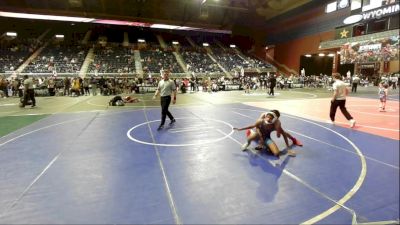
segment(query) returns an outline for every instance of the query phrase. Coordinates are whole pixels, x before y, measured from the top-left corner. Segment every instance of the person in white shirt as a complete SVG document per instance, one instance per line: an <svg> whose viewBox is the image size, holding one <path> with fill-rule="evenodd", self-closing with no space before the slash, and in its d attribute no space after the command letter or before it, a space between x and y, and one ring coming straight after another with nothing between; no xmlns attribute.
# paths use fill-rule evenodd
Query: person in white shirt
<svg viewBox="0 0 400 225"><path fill-rule="evenodd" d="M352 87L351 92L355 92L356 94L357 90L357 87L360 82L360 79L357 74L355 74L352 80Z"/></svg>
<svg viewBox="0 0 400 225"><path fill-rule="evenodd" d="M162 111L161 122L157 130L160 130L164 128L164 124L166 119L166 116L168 116L170 120L170 125L174 124L176 121L173 116L169 111L168 109L171 102L171 97L172 93L173 95L172 103L175 104L176 102L176 86L173 80L170 80L169 77L170 72L169 70L165 70L162 74L163 78L164 79L160 80L154 96L153 95L153 99L155 99L159 93L161 97L161 105Z"/></svg>
<svg viewBox="0 0 400 225"><path fill-rule="evenodd" d="M348 90L345 83L341 80L342 78L340 74L335 72L332 76L335 81L333 84L333 89L334 93L331 100L330 113L330 119L329 123L334 124L335 119L335 115L338 107L340 107L340 109L343 114L350 123L350 127L352 128L354 127L356 122L347 110L345 106L346 102L346 95L348 94Z"/></svg>

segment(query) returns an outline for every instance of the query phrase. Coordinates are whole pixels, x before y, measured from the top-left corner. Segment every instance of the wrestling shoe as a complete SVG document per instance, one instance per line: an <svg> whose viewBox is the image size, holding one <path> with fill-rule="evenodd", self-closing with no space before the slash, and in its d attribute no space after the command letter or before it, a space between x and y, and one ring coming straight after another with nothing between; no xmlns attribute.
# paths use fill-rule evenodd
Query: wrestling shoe
<svg viewBox="0 0 400 225"><path fill-rule="evenodd" d="M335 122L331 120L327 120L326 123L330 124L335 125Z"/></svg>
<svg viewBox="0 0 400 225"><path fill-rule="evenodd" d="M356 121L353 119L351 119L350 122L350 127L353 128L354 128Z"/></svg>
<svg viewBox="0 0 400 225"><path fill-rule="evenodd" d="M264 149L264 146L261 146L259 145L255 147L255 151L256 150L260 151Z"/></svg>
<svg viewBox="0 0 400 225"><path fill-rule="evenodd" d="M293 141L293 145L296 145L302 147L303 146L302 142L295 138L291 141Z"/></svg>
<svg viewBox="0 0 400 225"><path fill-rule="evenodd" d="M241 146L241 150L244 151L249 150L247 148L249 147L249 143L246 142L246 143Z"/></svg>

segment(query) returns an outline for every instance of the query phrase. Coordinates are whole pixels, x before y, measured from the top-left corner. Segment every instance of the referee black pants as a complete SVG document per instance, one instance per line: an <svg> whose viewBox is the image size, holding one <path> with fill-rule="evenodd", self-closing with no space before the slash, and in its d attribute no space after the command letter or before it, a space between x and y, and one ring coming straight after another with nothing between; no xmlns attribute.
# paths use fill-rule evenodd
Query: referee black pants
<svg viewBox="0 0 400 225"><path fill-rule="evenodd" d="M347 120L349 120L353 119L353 118L347 110L345 106L346 100L333 100L335 101L331 102L330 111L330 117L331 121L335 121L335 115L338 107L339 107L341 111Z"/></svg>
<svg viewBox="0 0 400 225"><path fill-rule="evenodd" d="M32 106L36 106L36 102L35 98L34 89L27 89L25 94L24 92L24 95L23 106L27 105L28 101L31 100L32 102Z"/></svg>
<svg viewBox="0 0 400 225"><path fill-rule="evenodd" d="M171 101L171 96L162 96L161 99L161 103L162 113L161 122L160 126L164 125L166 117L167 115L171 121L172 120L175 118L171 114L168 109Z"/></svg>
<svg viewBox="0 0 400 225"><path fill-rule="evenodd" d="M274 88L276 87L271 85L270 88L270 90L268 94L274 96Z"/></svg>
<svg viewBox="0 0 400 225"><path fill-rule="evenodd" d="M351 92L357 92L357 89L358 83L353 83L352 86Z"/></svg>

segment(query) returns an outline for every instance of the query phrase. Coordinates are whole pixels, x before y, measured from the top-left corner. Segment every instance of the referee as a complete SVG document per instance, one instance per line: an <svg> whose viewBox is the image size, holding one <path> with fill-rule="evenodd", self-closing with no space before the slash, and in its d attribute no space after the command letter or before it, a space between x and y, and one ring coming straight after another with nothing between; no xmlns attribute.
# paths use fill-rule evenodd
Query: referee
<svg viewBox="0 0 400 225"><path fill-rule="evenodd" d="M176 102L176 86L173 80L170 80L169 77L170 72L169 70L165 70L163 74L162 73L163 79L159 81L157 89L153 97L154 100L156 98L159 93L161 97L161 105L162 111L161 122L157 130L160 130L164 128L164 125L167 114L170 120L171 120L170 125L176 122L176 121L172 115L169 111L168 108L171 102L171 95L173 92L173 99L172 103L175 104Z"/></svg>

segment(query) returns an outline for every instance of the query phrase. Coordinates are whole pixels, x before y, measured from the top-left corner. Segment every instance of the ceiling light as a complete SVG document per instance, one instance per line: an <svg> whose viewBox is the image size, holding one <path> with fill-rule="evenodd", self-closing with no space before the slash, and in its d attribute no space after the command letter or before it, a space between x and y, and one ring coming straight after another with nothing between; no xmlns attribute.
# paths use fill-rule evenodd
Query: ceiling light
<svg viewBox="0 0 400 225"><path fill-rule="evenodd" d="M35 14L20 13L8 12L0 11L0 17L22 18L27 19L55 20L57 21L78 22L86 22L103 24L120 25L130 26L147 27L164 29L187 30L198 30L206 32L232 34L232 30L205 29L193 27L179 26L174 25L156 24L147 23L131 21L113 20L103 19L99 19L80 17L58 16L49 15Z"/></svg>
<svg viewBox="0 0 400 225"><path fill-rule="evenodd" d="M229 46L232 48L236 48L236 45L232 44Z"/></svg>
<svg viewBox="0 0 400 225"><path fill-rule="evenodd" d="M208 47L210 45L207 43L203 43L203 45L204 47Z"/></svg>
<svg viewBox="0 0 400 225"><path fill-rule="evenodd" d="M64 35L56 34L55 37L60 39L64 38Z"/></svg>
<svg viewBox="0 0 400 225"><path fill-rule="evenodd" d="M145 43L145 40L143 39L138 39L138 42L141 43Z"/></svg>
<svg viewBox="0 0 400 225"><path fill-rule="evenodd" d="M166 29L175 29L179 27L179 26L172 25L160 24L154 24L150 26L151 28Z"/></svg>
<svg viewBox="0 0 400 225"><path fill-rule="evenodd" d="M97 19L92 22L94 23L104 24L117 25L133 26L142 27L150 27L151 24L149 23L137 22L125 21L115 20L101 19Z"/></svg>
<svg viewBox="0 0 400 225"><path fill-rule="evenodd" d="M180 26L175 29L180 30L194 30L199 29L201 28L197 28L182 26Z"/></svg>
<svg viewBox="0 0 400 225"><path fill-rule="evenodd" d="M176 41L172 41L173 46L174 45L178 45L180 43Z"/></svg>
<svg viewBox="0 0 400 225"><path fill-rule="evenodd" d="M329 57L334 57L336 55L333 53L328 54Z"/></svg>
<svg viewBox="0 0 400 225"><path fill-rule="evenodd" d="M17 33L15 32L6 32L6 36L12 37L16 37L17 35Z"/></svg>
<svg viewBox="0 0 400 225"><path fill-rule="evenodd" d="M311 55L310 54L306 54L305 57L311 57Z"/></svg>
<svg viewBox="0 0 400 225"><path fill-rule="evenodd" d="M62 16L45 15L35 14L18 13L8 12L1 12L0 10L0 16L7 17L18 18L33 19L52 20L61 21L80 22L91 22L95 19L91 18L76 17Z"/></svg>
<svg viewBox="0 0 400 225"><path fill-rule="evenodd" d="M322 56L326 56L324 55L326 54L322 53L317 54L322 57Z"/></svg>

